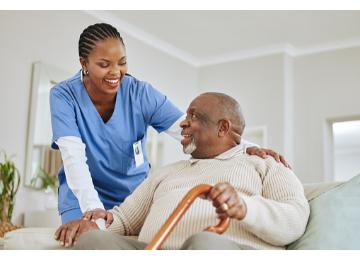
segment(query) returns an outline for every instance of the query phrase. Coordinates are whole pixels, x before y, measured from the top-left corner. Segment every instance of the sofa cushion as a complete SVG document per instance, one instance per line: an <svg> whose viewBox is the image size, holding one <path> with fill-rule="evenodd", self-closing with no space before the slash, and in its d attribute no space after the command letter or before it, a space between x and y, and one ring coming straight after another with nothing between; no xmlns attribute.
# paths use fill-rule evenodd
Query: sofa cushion
<svg viewBox="0 0 360 260"><path fill-rule="evenodd" d="M309 201L311 211L306 230L303 236L293 243L288 246L288 249L360 249L360 235L359 237L360 227L360 174L350 180L314 197Z"/></svg>
<svg viewBox="0 0 360 260"><path fill-rule="evenodd" d="M62 249L58 241L54 240L54 235L57 228L22 228L6 233L4 240L4 249L46 249L50 250L55 249Z"/></svg>

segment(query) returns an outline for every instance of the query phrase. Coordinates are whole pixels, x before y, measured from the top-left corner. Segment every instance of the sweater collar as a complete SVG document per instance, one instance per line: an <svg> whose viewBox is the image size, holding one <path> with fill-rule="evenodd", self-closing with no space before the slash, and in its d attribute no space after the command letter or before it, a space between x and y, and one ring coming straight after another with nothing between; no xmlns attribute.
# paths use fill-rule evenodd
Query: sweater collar
<svg viewBox="0 0 360 260"><path fill-rule="evenodd" d="M223 160L228 160L241 154L244 154L245 152L244 146L240 145L237 145L232 148L220 154L213 158L208 158L210 159ZM193 164L199 161L204 160L209 160L207 159L199 159L191 157L189 160L190 164Z"/></svg>

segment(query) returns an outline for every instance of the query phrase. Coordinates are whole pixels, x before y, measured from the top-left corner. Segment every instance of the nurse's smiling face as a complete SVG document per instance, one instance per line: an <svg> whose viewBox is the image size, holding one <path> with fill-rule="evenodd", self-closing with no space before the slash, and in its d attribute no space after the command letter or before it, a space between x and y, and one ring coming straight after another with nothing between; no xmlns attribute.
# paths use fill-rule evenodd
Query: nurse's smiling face
<svg viewBox="0 0 360 260"><path fill-rule="evenodd" d="M123 78L127 72L128 69L127 64L125 48L123 44L119 39L113 38L106 38L108 39L96 42L96 46L92 49L87 58L79 58L83 68L88 71L87 75L84 78L84 83L88 91L94 94L107 95L107 94L114 95L117 91Z"/></svg>

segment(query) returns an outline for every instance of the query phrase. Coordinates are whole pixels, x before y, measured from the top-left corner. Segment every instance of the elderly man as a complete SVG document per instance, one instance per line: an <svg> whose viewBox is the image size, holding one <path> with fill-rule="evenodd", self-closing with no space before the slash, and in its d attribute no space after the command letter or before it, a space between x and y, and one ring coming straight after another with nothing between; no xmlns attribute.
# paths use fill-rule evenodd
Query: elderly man
<svg viewBox="0 0 360 260"><path fill-rule="evenodd" d="M150 175L123 203L108 212L100 210L93 212L92 218L102 217L112 224L106 231L99 231L95 222L84 219L72 222L59 228L55 236L69 246L76 239L76 249L143 249L161 227L185 194L196 185L204 183L214 185L207 197L213 205L205 200L196 200L163 245L162 249L280 249L301 236L305 229L309 214L309 207L300 182L290 169L270 157L266 159L247 155L239 145L245 124L239 105L233 98L221 93L205 93L194 99L187 110L187 118L181 123L183 139L182 143L184 152L193 156L189 159L172 164ZM202 231L205 227L216 224L216 217L222 218L226 216L231 217L229 229L222 235ZM138 235L138 240L130 239L125 236ZM77 239L81 233L92 229L81 236ZM213 207L216 207L216 214Z"/></svg>

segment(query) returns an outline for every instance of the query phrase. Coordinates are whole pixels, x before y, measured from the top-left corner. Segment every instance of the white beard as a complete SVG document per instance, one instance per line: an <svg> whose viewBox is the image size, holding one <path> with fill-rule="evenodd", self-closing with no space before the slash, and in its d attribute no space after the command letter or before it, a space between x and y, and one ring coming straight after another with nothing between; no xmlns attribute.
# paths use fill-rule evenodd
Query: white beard
<svg viewBox="0 0 360 260"><path fill-rule="evenodd" d="M193 139L192 139L191 143L184 147L183 148L183 152L186 154L190 154L194 152L197 148L195 143Z"/></svg>

